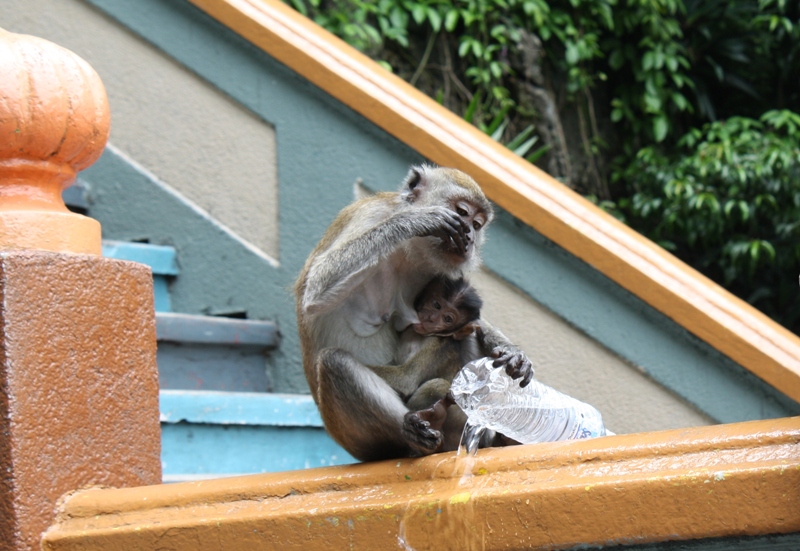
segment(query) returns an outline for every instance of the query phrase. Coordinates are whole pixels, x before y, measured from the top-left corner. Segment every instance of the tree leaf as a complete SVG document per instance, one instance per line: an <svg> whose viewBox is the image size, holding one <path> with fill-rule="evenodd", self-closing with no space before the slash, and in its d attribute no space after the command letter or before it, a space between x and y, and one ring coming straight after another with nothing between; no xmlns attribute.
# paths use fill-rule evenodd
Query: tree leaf
<svg viewBox="0 0 800 551"><path fill-rule="evenodd" d="M434 9L429 7L427 10L427 17L429 21L434 32L438 32L441 28L442 22L441 16L438 11Z"/></svg>
<svg viewBox="0 0 800 551"><path fill-rule="evenodd" d="M427 7L421 4L413 4L411 9L411 13L414 20L420 26L426 19L427 11Z"/></svg>
<svg viewBox="0 0 800 551"><path fill-rule="evenodd" d="M568 42L566 45L565 60L571 65L576 65L580 58L578 47L574 42Z"/></svg>
<svg viewBox="0 0 800 551"><path fill-rule="evenodd" d="M653 126L652 126L654 137L657 142L661 142L666 138L669 128L669 124L666 117L662 115L653 119Z"/></svg>
<svg viewBox="0 0 800 551"><path fill-rule="evenodd" d="M452 32L456 27L458 23L459 17L459 11L456 9L450 9L447 13L445 17L445 28L448 32Z"/></svg>

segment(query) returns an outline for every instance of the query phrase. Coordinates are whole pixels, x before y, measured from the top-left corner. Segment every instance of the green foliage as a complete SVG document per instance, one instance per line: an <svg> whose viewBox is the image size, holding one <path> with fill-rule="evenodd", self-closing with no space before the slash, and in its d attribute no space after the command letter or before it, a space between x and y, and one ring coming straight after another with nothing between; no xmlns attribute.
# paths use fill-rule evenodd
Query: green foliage
<svg viewBox="0 0 800 551"><path fill-rule="evenodd" d="M504 108L516 105L511 90L515 76L510 66L509 49L518 46L521 30L532 31L544 41L549 59L566 77L566 88L569 94L575 95L606 79L608 69L622 73L631 82L614 101L613 119L627 121L648 131L660 141L670 129L670 114L675 110L689 110L690 106L681 90L692 83L685 73L688 62L682 45L675 40L682 36L676 16L681 6L677 0L656 0L632 2L624 7L618 6L616 0L419 0L380 0L373 2L358 0L291 0L297 9L359 49L380 57L379 51L394 47L408 50L410 37L421 35L432 41L440 32L452 36L458 44L456 55L464 62L463 75L468 78L469 101L478 93L483 99L478 111L484 123L495 118ZM594 64L605 57L609 64Z"/></svg>
<svg viewBox="0 0 800 551"><path fill-rule="evenodd" d="M434 42L451 43L460 65L452 67L453 77L466 79L459 91L464 95L462 109L478 94L481 99L475 111L476 124L487 124L510 106L512 120L519 106L515 87L519 77L512 68L512 54L518 47L522 31L531 32L543 40L547 61L564 82L566 92L573 100L605 81L610 92L610 119L620 127L629 156L648 143L674 142L687 128L709 120L736 115L755 116L773 107L800 109L800 91L796 85L800 69L800 7L780 0L515 0L287 0L299 11L359 49L395 68L401 58L419 63L412 84L425 69ZM431 95L441 95L442 89L430 90Z"/></svg>
<svg viewBox="0 0 800 551"><path fill-rule="evenodd" d="M739 117L707 124L700 129L693 129L679 140L677 149L666 156L653 147L643 148L625 172L625 180L631 188L630 197L619 200L618 207L630 223L648 236L724 286L730 289L795 331L800 331L800 294L797 289L800 272L800 115L786 110L766 112L759 120Z"/></svg>
<svg viewBox="0 0 800 551"><path fill-rule="evenodd" d="M686 90L692 88L693 82L688 73L690 65L686 48L682 41L683 33L678 17L684 9L678 0L655 0L650 2L630 2L629 9L618 12L617 32L608 40L609 65L615 72L615 84L616 96L612 101L611 118L613 122L624 121L634 134L640 137L639 142L662 142L674 131L674 124L681 112L692 112L692 106L686 96Z"/></svg>
<svg viewBox="0 0 800 551"><path fill-rule="evenodd" d="M800 44L800 28L797 24L800 13L796 4L790 6L783 0L752 0L748 1L712 0L686 0L687 18L684 24L687 48L692 52L692 77L696 84L695 104L699 115L708 121L733 115L756 117L769 109L790 107L798 111L798 91L796 83L798 72L798 48Z"/></svg>
<svg viewBox="0 0 800 551"><path fill-rule="evenodd" d="M471 120L486 125L503 111L514 106L506 81L510 71L507 58L508 46L517 42L519 36L504 15L509 6L518 4L517 0L472 0L466 1L444 0L290 0L292 6L355 47L374 57L386 67L397 71L399 63L415 57L411 52L414 46L421 44L426 47L415 50L418 71L424 71L430 51L438 38L443 37L446 43L454 44L452 55L464 63L451 71L452 78L456 79L462 98L461 106L468 104L476 97L482 98L473 108ZM441 88L428 91L443 101ZM410 78L413 84L420 75L415 73Z"/></svg>
<svg viewBox="0 0 800 551"><path fill-rule="evenodd" d="M427 44L427 55L435 41L443 36L452 40L455 55L462 64L454 69L458 77L464 76L465 105L478 93L482 99L477 111L478 121L486 124L509 106L517 108L515 84L519 76L512 71L511 52L518 47L522 31L532 32L543 40L547 60L564 80L566 93L574 99L587 93L600 82L611 81L610 119L621 126L634 148L681 134L683 122L692 122L694 114L708 121L727 113L714 104L719 86L732 88L752 98L767 91L764 85L755 84L745 74L753 70L745 65L760 60L771 60L754 68L764 76L788 79L797 73L800 28L782 0L686 0L686 4L678 0L485 0L290 0L294 7L354 46L391 65L397 65L383 55L392 51L420 56L413 44Z"/></svg>
<svg viewBox="0 0 800 551"><path fill-rule="evenodd" d="M541 120L523 91L532 84L542 86L542 75L557 96L563 112L577 113L582 149L590 156L614 159L605 165L589 159L595 175L582 191L599 195L595 202L800 334L797 276L800 272L798 141L800 134L800 10L800 3L772 0L285 0L302 12L532 162L539 160L553 144L543 143L536 126ZM544 54L538 77L520 55L530 35L540 38Z"/></svg>

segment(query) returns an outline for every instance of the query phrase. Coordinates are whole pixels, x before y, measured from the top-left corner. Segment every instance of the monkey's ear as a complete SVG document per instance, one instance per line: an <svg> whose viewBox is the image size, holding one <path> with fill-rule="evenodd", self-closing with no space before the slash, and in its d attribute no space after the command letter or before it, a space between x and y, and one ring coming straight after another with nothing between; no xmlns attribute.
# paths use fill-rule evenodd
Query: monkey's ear
<svg viewBox="0 0 800 551"><path fill-rule="evenodd" d="M475 322L472 322L465 325L461 328L456 331L451 337L458 341L462 340L473 333L479 328L479 324Z"/></svg>
<svg viewBox="0 0 800 551"><path fill-rule="evenodd" d="M421 167L413 166L410 170L402 186L402 197L410 202L414 202L419 196L424 186Z"/></svg>

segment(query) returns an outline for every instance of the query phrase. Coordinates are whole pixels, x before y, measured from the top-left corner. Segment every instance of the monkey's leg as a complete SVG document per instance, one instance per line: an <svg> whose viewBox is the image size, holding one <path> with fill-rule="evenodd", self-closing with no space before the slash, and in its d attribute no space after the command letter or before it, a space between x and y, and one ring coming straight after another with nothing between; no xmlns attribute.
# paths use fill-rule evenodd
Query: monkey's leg
<svg viewBox="0 0 800 551"><path fill-rule="evenodd" d="M407 402L407 406L411 409L404 417L402 431L408 441L418 443L417 451L421 456L440 451L443 438L442 429L448 414L447 409L448 405L444 401L444 397L449 390L450 384L446 379L432 379L422 384L411 396Z"/></svg>
<svg viewBox="0 0 800 551"><path fill-rule="evenodd" d="M401 365L368 366L368 369L379 377L383 381L389 385L398 395L404 398L410 396L419 386L422 381L420 379L421 375L416 370L410 369L406 363Z"/></svg>
<svg viewBox="0 0 800 551"><path fill-rule="evenodd" d="M422 348L401 366L368 366L374 375L404 398L408 396L407 407L417 411L412 416L406 412L401 420L402 438L413 451L413 455L426 455L441 450L442 441L445 435L454 430L458 433L455 444L456 448L464 420L460 422L460 428L451 429L451 426L459 421L447 420L448 415L446 405L438 408L436 413L423 411L445 396L449 390L450 380L461 365L460 342L453 339L433 337L427 339ZM456 407L456 417L462 412Z"/></svg>
<svg viewBox="0 0 800 551"><path fill-rule="evenodd" d="M408 432L416 430L435 430L442 433L442 443L434 452L454 451L458 449L467 419L466 415L455 402L449 391L451 382L441 379L434 379L422 385L412 396L407 403L411 411L405 415L403 431ZM479 443L479 448L519 445L520 443L492 430L486 430Z"/></svg>
<svg viewBox="0 0 800 551"><path fill-rule="evenodd" d="M369 368L388 384L407 401L413 394L417 392L428 382L438 379L445 379L450 380L461 367L460 348L460 342L449 338L427 337L421 348L410 358L400 365L369 366ZM420 407L408 406L412 409L424 409L443 396L449 389L449 382L446 387L425 405Z"/></svg>
<svg viewBox="0 0 800 551"><path fill-rule="evenodd" d="M450 389L450 382L443 378L436 378L423 382L409 398L406 403L407 407L413 412L423 410L430 408L446 397Z"/></svg>
<svg viewBox="0 0 800 551"><path fill-rule="evenodd" d="M466 416L449 394L450 382L445 379L433 379L420 386L407 402L410 412L405 415L403 429L409 439L416 438L425 438L428 433L437 432L441 433L441 445L427 453L456 450L458 447L466 420Z"/></svg>
<svg viewBox="0 0 800 551"><path fill-rule="evenodd" d="M323 349L318 356L316 366L318 385L317 394L320 413L327 429L333 438L355 457L364 461L411 456L418 446L406 440L402 431L404 416L408 410L396 392L377 375L347 352L340 349Z"/></svg>

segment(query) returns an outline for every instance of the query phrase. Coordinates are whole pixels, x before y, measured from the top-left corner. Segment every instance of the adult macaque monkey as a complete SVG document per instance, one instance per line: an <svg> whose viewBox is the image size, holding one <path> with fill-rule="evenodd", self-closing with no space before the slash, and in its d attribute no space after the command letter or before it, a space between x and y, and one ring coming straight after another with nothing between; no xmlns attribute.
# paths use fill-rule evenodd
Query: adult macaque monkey
<svg viewBox="0 0 800 551"><path fill-rule="evenodd" d="M399 365L397 356L401 332L418 321L413 305L415 297L434 276L441 275L456 279L480 266L479 249L484 240L484 229L494 216L489 202L473 179L458 170L420 166L411 168L398 193L380 193L356 202L342 210L310 255L296 283L297 315L306 377L329 434L351 454L361 460L416 456L441 450L443 434L411 414L399 393L368 366ZM529 381L532 374L531 364L522 352L497 331L485 324L480 353L496 357L495 366L504 366L510 376Z"/></svg>

